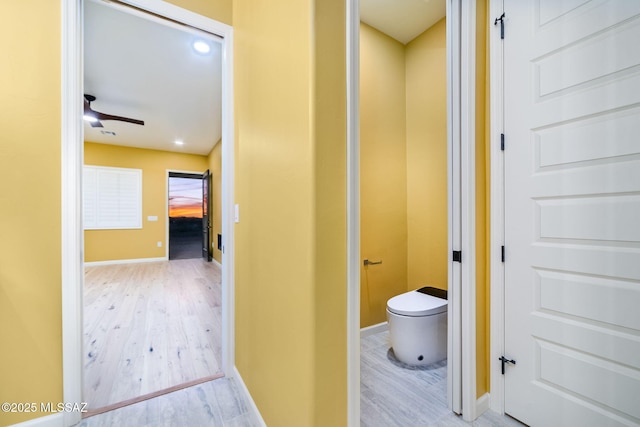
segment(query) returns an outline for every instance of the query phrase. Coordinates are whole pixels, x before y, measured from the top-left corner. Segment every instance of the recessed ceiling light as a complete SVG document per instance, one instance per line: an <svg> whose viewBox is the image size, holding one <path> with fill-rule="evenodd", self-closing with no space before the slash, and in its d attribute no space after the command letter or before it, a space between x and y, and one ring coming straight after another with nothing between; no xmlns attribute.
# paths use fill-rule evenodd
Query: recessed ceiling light
<svg viewBox="0 0 640 427"><path fill-rule="evenodd" d="M176 140L175 143L177 145L184 145L184 142L181 140Z"/></svg>
<svg viewBox="0 0 640 427"><path fill-rule="evenodd" d="M197 52L202 54L206 54L210 52L211 48L209 44L202 40L197 40L193 43L193 47L196 51Z"/></svg>

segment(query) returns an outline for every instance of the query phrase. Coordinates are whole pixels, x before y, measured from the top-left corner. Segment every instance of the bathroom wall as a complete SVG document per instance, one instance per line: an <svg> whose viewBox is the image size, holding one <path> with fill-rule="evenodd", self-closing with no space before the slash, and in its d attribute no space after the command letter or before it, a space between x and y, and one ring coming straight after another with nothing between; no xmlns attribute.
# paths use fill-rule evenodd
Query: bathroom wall
<svg viewBox="0 0 640 427"><path fill-rule="evenodd" d="M361 258L383 262L379 265L361 266L361 327L369 326L386 320L386 300L405 291L407 282L407 185L405 115L405 48L401 43L365 24L360 25L360 103L361 251Z"/></svg>
<svg viewBox="0 0 640 427"><path fill-rule="evenodd" d="M427 285L447 290L447 156L446 73L446 21L444 18L406 45L406 111L407 145L406 149L407 161L407 257L407 290L412 290Z"/></svg>
<svg viewBox="0 0 640 427"><path fill-rule="evenodd" d="M446 151L446 73L445 20L443 19L405 46L364 23L360 26L360 70L361 258L384 263L361 268L361 328L386 321L386 301L392 296L426 285L447 289L447 198Z"/></svg>

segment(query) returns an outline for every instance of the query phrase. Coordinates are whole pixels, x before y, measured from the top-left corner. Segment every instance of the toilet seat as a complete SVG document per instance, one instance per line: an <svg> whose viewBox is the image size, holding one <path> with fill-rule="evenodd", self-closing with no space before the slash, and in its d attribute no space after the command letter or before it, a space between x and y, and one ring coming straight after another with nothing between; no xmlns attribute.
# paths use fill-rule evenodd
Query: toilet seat
<svg viewBox="0 0 640 427"><path fill-rule="evenodd" d="M387 305L389 312L400 315L416 317L433 315L445 312L447 311L447 300L439 298L416 291L411 291L395 296L388 300Z"/></svg>

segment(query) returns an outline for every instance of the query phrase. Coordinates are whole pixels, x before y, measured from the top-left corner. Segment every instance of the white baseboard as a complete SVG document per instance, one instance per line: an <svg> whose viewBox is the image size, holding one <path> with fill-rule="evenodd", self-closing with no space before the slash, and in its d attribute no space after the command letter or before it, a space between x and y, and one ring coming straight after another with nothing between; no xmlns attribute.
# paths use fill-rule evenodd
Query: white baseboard
<svg viewBox="0 0 640 427"><path fill-rule="evenodd" d="M481 397L476 400L476 409L475 414L477 418L490 408L490 393L486 392L488 393L483 394Z"/></svg>
<svg viewBox="0 0 640 427"><path fill-rule="evenodd" d="M385 321L378 324L363 328L361 328L360 333L360 337L362 338L381 332L387 331L388 329L388 322Z"/></svg>
<svg viewBox="0 0 640 427"><path fill-rule="evenodd" d="M261 427L267 427L267 426L258 409L252 397L237 368L234 365L234 379L237 380L241 390L249 402L250 410L253 414L256 420Z"/></svg>
<svg viewBox="0 0 640 427"><path fill-rule="evenodd" d="M159 262L166 261L169 259L166 257L159 257L157 258L144 258L134 259L112 260L101 261L89 262L85 262L84 266L88 267L95 266L110 265L125 264L136 263Z"/></svg>
<svg viewBox="0 0 640 427"><path fill-rule="evenodd" d="M52 414L41 417L36 418L23 422L12 425L11 427L64 427L64 413L61 412L59 413Z"/></svg>
<svg viewBox="0 0 640 427"><path fill-rule="evenodd" d="M222 268L222 264L214 258L213 257L211 262L217 265L220 269Z"/></svg>

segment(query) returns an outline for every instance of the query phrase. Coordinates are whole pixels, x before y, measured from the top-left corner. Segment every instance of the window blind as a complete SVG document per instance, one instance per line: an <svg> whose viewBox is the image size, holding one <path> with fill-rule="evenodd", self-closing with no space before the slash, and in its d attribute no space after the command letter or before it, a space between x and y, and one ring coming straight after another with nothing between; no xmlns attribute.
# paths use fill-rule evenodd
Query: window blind
<svg viewBox="0 0 640 427"><path fill-rule="evenodd" d="M131 229L142 228L142 170L138 169L120 168L93 166L84 166L83 173L83 217L84 229Z"/></svg>

